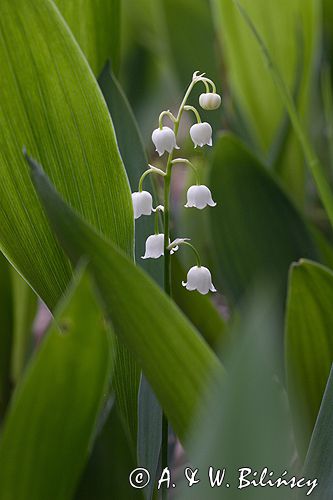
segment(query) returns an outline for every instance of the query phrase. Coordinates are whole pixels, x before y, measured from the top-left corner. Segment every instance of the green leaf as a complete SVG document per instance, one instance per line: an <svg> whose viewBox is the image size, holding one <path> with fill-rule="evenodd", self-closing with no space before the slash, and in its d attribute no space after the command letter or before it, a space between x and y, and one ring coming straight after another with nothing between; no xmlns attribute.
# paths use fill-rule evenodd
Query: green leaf
<svg viewBox="0 0 333 500"><path fill-rule="evenodd" d="M284 78L264 41L246 10L241 5L238 0L233 0L240 12L247 25L249 30L261 51L264 59L269 69L272 80L276 87L281 102L286 108L288 113L296 135L317 188L319 195L332 226L333 224L333 194L326 175L325 169L315 151L309 139L306 129L303 124L289 89Z"/></svg>
<svg viewBox="0 0 333 500"><path fill-rule="evenodd" d="M163 416L162 411L157 399L145 377L142 375L140 387L138 410L139 422L137 451L138 459L138 465L145 468L149 471L151 479L145 490L146 498L150 500L153 496L155 481L158 480L160 455L162 440L162 420Z"/></svg>
<svg viewBox="0 0 333 500"><path fill-rule="evenodd" d="M79 280L76 290L70 291L59 307L54 323L28 368L22 383L18 386L5 423L0 446L0 497L4 500L26 500L27 495L35 500L71 500L76 483L84 465L95 429L96 421L108 386L111 366L111 337L87 275Z"/></svg>
<svg viewBox="0 0 333 500"><path fill-rule="evenodd" d="M3 0L0 5L0 57L1 75L0 98L1 105L0 114L1 129L0 138L0 248L9 260L52 310L67 285L71 275L70 264L53 237L33 188L21 153L23 144L36 157L47 165L48 174L68 203L72 206L90 223L131 255L133 244L133 218L127 178L118 151L111 121L104 101L97 84L86 61L54 4L48 0L35 0L34 2Z"/></svg>
<svg viewBox="0 0 333 500"><path fill-rule="evenodd" d="M321 405L320 410L308 451L304 467L304 477L318 480L318 485L311 494L311 498L320 500L332 497L333 493L333 416L332 408L333 404L333 372L331 368L329 377ZM299 499L309 497L298 495Z"/></svg>
<svg viewBox="0 0 333 500"><path fill-rule="evenodd" d="M119 500L129 500L142 499L143 497L141 490L135 490L128 481L130 472L136 468L135 453L124 432L120 416L116 404L113 404L111 409L107 409L104 425L96 437L93 450L90 457L83 476L77 489L75 498L78 500L109 500L112 498Z"/></svg>
<svg viewBox="0 0 333 500"><path fill-rule="evenodd" d="M37 297L35 293L20 275L12 267L11 276L13 293L14 313L12 363L11 374L15 384L23 373L31 351L33 339L32 334L32 327L37 311Z"/></svg>
<svg viewBox="0 0 333 500"><path fill-rule="evenodd" d="M301 454L304 456L312 433L333 360L333 313L332 309L333 291L333 273L328 269L318 264L303 260L291 267L287 307L286 332L286 362L289 396L295 422L295 429Z"/></svg>
<svg viewBox="0 0 333 500"><path fill-rule="evenodd" d="M205 392L207 380L216 373L224 373L223 368L213 353L174 304L151 279L111 242L107 242L90 227L64 203L54 189L41 169L34 161L29 159L34 184L55 232L74 263L84 254L90 259L90 268L94 275L116 333L136 357L178 436L183 439L187 432Z"/></svg>
<svg viewBox="0 0 333 500"><path fill-rule="evenodd" d="M187 452L189 460L198 471L197 478L202 481L189 489L187 481L176 498L181 500L223 499L222 490L226 491L228 500L248 499L255 500L281 499L281 489L271 488L250 488L240 491L238 487L239 468L249 467L259 475L265 466L278 475L285 469L290 472L293 452L291 427L287 402L281 383L277 378L275 370L279 363L277 344L278 335L277 326L280 322L276 315L274 292L268 285L266 288L256 291L243 309L239 320L234 326L230 335L233 340L232 348L225 357L227 373L222 387L212 386L209 402L203 410L197 425L193 430ZM226 468L226 477L222 486L211 488L207 474L210 466L215 470ZM290 498L286 487L282 494L283 499ZM226 489L226 482L231 486Z"/></svg>
<svg viewBox="0 0 333 500"><path fill-rule="evenodd" d="M283 118L283 105L280 101L274 84L269 73L269 69L261 57L260 49L250 33L246 28L244 21L240 15L235 4L232 0L214 0L216 28L219 35L228 70L231 92L241 107L248 123L248 127L264 151L268 150ZM297 32L301 33L304 48L303 61L303 74L300 106L304 113L306 108L309 94L309 86L313 68L317 33L319 28L319 19L320 7L319 3L312 0L282 0L278 3L273 0L241 0L241 4L249 14L269 50L273 54L280 72L290 89L294 86L298 52ZM283 32L285 36L278 36Z"/></svg>
<svg viewBox="0 0 333 500"><path fill-rule="evenodd" d="M216 277L220 288L235 303L259 280L271 281L284 297L285 293L288 270L291 263L301 257L317 258L317 253L309 232L302 218L274 178L244 146L239 140L229 135L224 135L216 146L211 168L210 183L217 206L209 212L210 216L213 241L215 245L215 260L217 271Z"/></svg>
<svg viewBox="0 0 333 500"><path fill-rule="evenodd" d="M83 2L78 0L54 0L65 19L86 57L95 75L98 75L109 58L111 58L113 70L117 73L120 65L120 20L121 0L84 0Z"/></svg>
<svg viewBox="0 0 333 500"><path fill-rule="evenodd" d="M2 420L11 394L11 361L13 338L13 295L10 271L10 266L2 254L0 252L0 329L1 333L0 338L0 421Z"/></svg>

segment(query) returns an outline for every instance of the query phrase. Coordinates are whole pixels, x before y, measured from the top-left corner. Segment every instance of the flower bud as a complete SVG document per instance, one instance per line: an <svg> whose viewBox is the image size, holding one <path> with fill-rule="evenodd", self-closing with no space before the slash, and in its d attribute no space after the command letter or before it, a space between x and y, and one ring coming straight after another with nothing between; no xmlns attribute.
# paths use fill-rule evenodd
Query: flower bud
<svg viewBox="0 0 333 500"><path fill-rule="evenodd" d="M212 207L216 206L216 204L212 198L211 192L207 186L203 185L194 185L189 188L187 192L187 202L185 206L186 208L193 207L200 209L204 208L208 205Z"/></svg>
<svg viewBox="0 0 333 500"><path fill-rule="evenodd" d="M152 206L153 201L150 193L146 191L142 191L140 192L136 192L132 193L132 200L134 212L134 218L137 219L142 215L149 215L151 214L153 209Z"/></svg>
<svg viewBox="0 0 333 500"><path fill-rule="evenodd" d="M216 290L212 283L211 274L208 268L201 266L194 266L188 271L187 276L187 282L182 281L182 284L187 290L192 291L196 290L205 296L209 291L216 292Z"/></svg>
<svg viewBox="0 0 333 500"><path fill-rule="evenodd" d="M201 123L198 123L193 125L190 129L190 135L194 144L195 149L198 146L202 147L206 145L212 146L212 129L209 123L205 122Z"/></svg>
<svg viewBox="0 0 333 500"><path fill-rule="evenodd" d="M152 134L152 140L160 157L163 155L166 150L169 153L171 153L173 149L179 149L176 143L176 139L174 131L170 128L165 126L161 129L159 128L154 130Z"/></svg>
<svg viewBox="0 0 333 500"><path fill-rule="evenodd" d="M215 110L219 108L221 104L221 97L219 94L215 93L204 93L200 95L199 99L199 103L202 108L206 110Z"/></svg>
<svg viewBox="0 0 333 500"><path fill-rule="evenodd" d="M153 235L149 236L146 241L145 250L145 255L141 257L143 258L141 259L146 259L151 258L156 259L164 255L164 234L160 233L162 234Z"/></svg>

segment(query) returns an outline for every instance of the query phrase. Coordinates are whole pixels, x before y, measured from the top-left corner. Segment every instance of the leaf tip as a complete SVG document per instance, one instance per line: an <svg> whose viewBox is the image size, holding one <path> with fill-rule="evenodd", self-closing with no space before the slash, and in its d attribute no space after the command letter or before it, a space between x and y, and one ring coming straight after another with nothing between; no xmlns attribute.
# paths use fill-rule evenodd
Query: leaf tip
<svg viewBox="0 0 333 500"><path fill-rule="evenodd" d="M30 168L31 173L42 173L43 171L42 167L37 162L35 159L31 158L27 152L26 146L23 146L22 151L23 154Z"/></svg>

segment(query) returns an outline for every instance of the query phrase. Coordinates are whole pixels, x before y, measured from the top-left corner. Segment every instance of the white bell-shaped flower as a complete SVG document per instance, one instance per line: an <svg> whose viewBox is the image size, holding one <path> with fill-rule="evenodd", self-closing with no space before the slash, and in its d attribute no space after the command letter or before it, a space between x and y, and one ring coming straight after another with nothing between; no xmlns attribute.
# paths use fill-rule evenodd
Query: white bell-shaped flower
<svg viewBox="0 0 333 500"><path fill-rule="evenodd" d="M221 97L219 94L215 93L204 93L200 95L199 99L199 103L202 108L206 110L215 110L219 108L221 104Z"/></svg>
<svg viewBox="0 0 333 500"><path fill-rule="evenodd" d="M132 200L134 212L134 218L137 219L142 215L149 215L152 213L153 207L152 208L153 201L152 196L149 192L145 191L140 191L142 192L136 192L132 193Z"/></svg>
<svg viewBox="0 0 333 500"><path fill-rule="evenodd" d="M187 282L182 281L182 284L187 290L192 291L196 290L205 296L209 291L216 292L216 290L212 282L211 274L208 268L201 266L194 266L188 271L187 276Z"/></svg>
<svg viewBox="0 0 333 500"><path fill-rule="evenodd" d="M154 130L152 134L152 140L160 157L166 152L171 153L173 149L179 149L176 143L176 139L174 131L170 128L164 125L162 129L159 128Z"/></svg>
<svg viewBox="0 0 333 500"><path fill-rule="evenodd" d="M156 259L164 255L164 234L162 233L160 234L151 235L147 238L145 248L145 255L141 257L143 258L141 259L146 259L151 258Z"/></svg>
<svg viewBox="0 0 333 500"><path fill-rule="evenodd" d="M194 144L195 149L198 146L202 147L205 145L212 146L212 128L209 123L205 122L201 123L197 123L193 125L190 129L190 135Z"/></svg>
<svg viewBox="0 0 333 500"><path fill-rule="evenodd" d="M204 208L208 205L212 207L216 207L216 203L213 201L211 192L207 186L203 185L193 185L188 189L187 194L187 202L185 205L186 208L194 207L200 209L200 210Z"/></svg>

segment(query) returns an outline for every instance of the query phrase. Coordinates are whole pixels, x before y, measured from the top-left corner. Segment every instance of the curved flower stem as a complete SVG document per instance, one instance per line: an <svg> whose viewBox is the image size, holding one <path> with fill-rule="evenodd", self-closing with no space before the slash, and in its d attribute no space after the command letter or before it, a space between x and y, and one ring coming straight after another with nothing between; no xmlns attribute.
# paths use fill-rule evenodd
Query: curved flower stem
<svg viewBox="0 0 333 500"><path fill-rule="evenodd" d="M160 205L155 208L155 218L154 229L155 235L161 234L159 232L159 212L164 212L164 207L161 205Z"/></svg>
<svg viewBox="0 0 333 500"><path fill-rule="evenodd" d="M196 257L197 265L199 267L201 267L201 259L199 253L195 247L190 243L187 241L178 241L178 243L177 240L172 244L168 246L171 251L174 247L178 246L185 245L191 248L194 253Z"/></svg>
<svg viewBox="0 0 333 500"><path fill-rule="evenodd" d="M201 77L199 81L201 81L206 85L206 91L208 86L208 91L209 93L209 89L208 85L209 83L212 87L213 94L214 93L216 93L216 86L213 81L207 78L203 77Z"/></svg>
<svg viewBox="0 0 333 500"><path fill-rule="evenodd" d="M155 222L154 229L155 235L158 235L159 233L159 215L158 211L156 211L155 216Z"/></svg>
<svg viewBox="0 0 333 500"><path fill-rule="evenodd" d="M153 168L150 168L143 173L139 181L139 187L138 189L140 193L142 190L143 182L144 180L149 174L154 173L163 176L167 175L162 170L155 167L151 167Z"/></svg>
<svg viewBox="0 0 333 500"><path fill-rule="evenodd" d="M197 121L197 123L201 123L201 118L199 113L195 107L189 105L185 105L187 106L184 106L184 110L189 111L193 111L196 117Z"/></svg>
<svg viewBox="0 0 333 500"><path fill-rule="evenodd" d="M176 117L169 111L171 110L166 110L168 111L163 111L159 116L159 127L161 131L163 127L163 118L164 116L168 116L175 124L176 120Z"/></svg>
<svg viewBox="0 0 333 500"><path fill-rule="evenodd" d="M171 161L172 165L179 164L184 164L188 166L193 170L195 174L196 180L197 185L200 185L200 181L198 171L197 169L189 160L181 158L178 158Z"/></svg>

